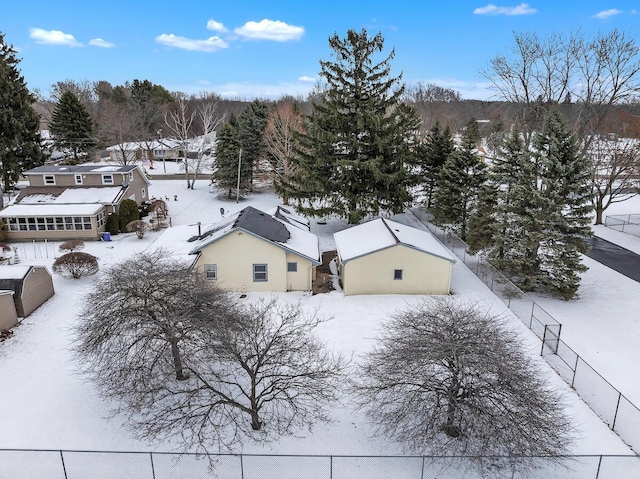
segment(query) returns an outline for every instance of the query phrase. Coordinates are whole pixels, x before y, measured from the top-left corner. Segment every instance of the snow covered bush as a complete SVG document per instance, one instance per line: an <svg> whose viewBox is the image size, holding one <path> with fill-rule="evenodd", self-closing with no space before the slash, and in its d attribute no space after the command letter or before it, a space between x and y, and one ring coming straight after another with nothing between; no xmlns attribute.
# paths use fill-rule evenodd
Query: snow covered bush
<svg viewBox="0 0 640 479"><path fill-rule="evenodd" d="M65 254L55 260L52 266L52 269L54 273L66 278L78 279L82 277L92 275L98 272L99 268L97 258L87 253L77 252L71 252L66 254Z"/></svg>
<svg viewBox="0 0 640 479"><path fill-rule="evenodd" d="M126 227L128 232L135 232L138 238L138 239L142 239L149 228L149 225L145 221L141 220L134 220L127 224Z"/></svg>

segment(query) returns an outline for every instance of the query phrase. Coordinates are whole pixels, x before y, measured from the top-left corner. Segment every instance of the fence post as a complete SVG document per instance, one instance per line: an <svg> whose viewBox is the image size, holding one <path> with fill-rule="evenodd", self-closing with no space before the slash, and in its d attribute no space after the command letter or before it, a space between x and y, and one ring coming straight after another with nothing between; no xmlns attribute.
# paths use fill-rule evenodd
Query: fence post
<svg viewBox="0 0 640 479"><path fill-rule="evenodd" d="M63 451L61 450L60 449L61 464L62 462L63 471L65 479L68 479L66 468L63 455Z"/></svg>
<svg viewBox="0 0 640 479"><path fill-rule="evenodd" d="M331 454L330 459L330 479L334 478L333 477L333 457Z"/></svg>
<svg viewBox="0 0 640 479"><path fill-rule="evenodd" d="M243 456L244 455L240 454L240 461L241 475L241 479L244 479L244 473L243 460Z"/></svg>
<svg viewBox="0 0 640 479"><path fill-rule="evenodd" d="M530 318L529 328L531 331L532 327L532 322L534 315L535 304L536 304L533 300L532 302L532 306Z"/></svg>
<svg viewBox="0 0 640 479"><path fill-rule="evenodd" d="M424 479L425 460L425 456L422 456L422 462L421 475L421 479Z"/></svg>
<svg viewBox="0 0 640 479"><path fill-rule="evenodd" d="M547 329L547 325L545 323L544 327L544 331L543 334L541 350L540 356L543 356L544 354L544 350L546 338Z"/></svg>
<svg viewBox="0 0 640 479"><path fill-rule="evenodd" d="M615 426L619 409L619 407L621 399L622 394L619 391L618 401L617 399L616 409L614 415L613 421L611 426L611 430L615 430Z"/></svg>
<svg viewBox="0 0 640 479"><path fill-rule="evenodd" d="M597 469L596 474L596 478L594 479L599 479L599 475L601 467L602 460L603 456L601 455L600 455Z"/></svg>
<svg viewBox="0 0 640 479"><path fill-rule="evenodd" d="M576 376L577 368L579 362L580 356L576 354L576 360L573 372L573 375L571 383L571 389L572 387L573 389Z"/></svg>
<svg viewBox="0 0 640 479"><path fill-rule="evenodd" d="M154 453L150 452L150 458L152 474L152 479L155 479L155 471L153 458L153 454Z"/></svg>

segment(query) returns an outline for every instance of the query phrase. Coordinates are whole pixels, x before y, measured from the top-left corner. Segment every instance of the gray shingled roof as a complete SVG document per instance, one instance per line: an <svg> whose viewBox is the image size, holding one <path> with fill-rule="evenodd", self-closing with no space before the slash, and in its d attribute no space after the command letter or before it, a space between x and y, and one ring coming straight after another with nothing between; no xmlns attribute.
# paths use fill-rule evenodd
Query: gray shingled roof
<svg viewBox="0 0 640 479"><path fill-rule="evenodd" d="M235 228L241 228L271 241L283 243L287 241L290 237L290 233L284 225L267 214L249 206L241 211L233 226Z"/></svg>

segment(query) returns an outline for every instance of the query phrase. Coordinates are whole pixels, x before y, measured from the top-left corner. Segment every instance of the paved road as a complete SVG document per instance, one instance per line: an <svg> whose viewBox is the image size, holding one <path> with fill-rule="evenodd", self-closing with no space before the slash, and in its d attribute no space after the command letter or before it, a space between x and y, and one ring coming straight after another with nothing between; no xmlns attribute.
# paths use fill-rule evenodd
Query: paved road
<svg viewBox="0 0 640 479"><path fill-rule="evenodd" d="M640 282L640 256L603 239L594 236L586 240L592 249L586 253L587 256L616 271L636 281Z"/></svg>

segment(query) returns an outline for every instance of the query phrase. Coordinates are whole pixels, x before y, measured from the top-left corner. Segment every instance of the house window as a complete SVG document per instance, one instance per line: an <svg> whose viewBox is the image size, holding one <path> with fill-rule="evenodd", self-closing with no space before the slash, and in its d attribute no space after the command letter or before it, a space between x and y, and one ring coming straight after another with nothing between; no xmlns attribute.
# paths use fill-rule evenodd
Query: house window
<svg viewBox="0 0 640 479"><path fill-rule="evenodd" d="M103 185L113 185L114 183L113 175L111 174L103 174L102 177L102 181Z"/></svg>
<svg viewBox="0 0 640 479"><path fill-rule="evenodd" d="M253 281L256 282L264 282L268 281L267 266L266 264L254 264L253 267Z"/></svg>
<svg viewBox="0 0 640 479"><path fill-rule="evenodd" d="M297 262L288 262L287 265L287 271L290 272L297 272L298 268L297 267Z"/></svg>
<svg viewBox="0 0 640 479"><path fill-rule="evenodd" d="M143 188L141 190L141 196L143 200L146 199L146 190L147 189Z"/></svg>
<svg viewBox="0 0 640 479"><path fill-rule="evenodd" d="M205 264L204 267L204 273L205 279L210 280L217 280L217 265L215 264Z"/></svg>
<svg viewBox="0 0 640 479"><path fill-rule="evenodd" d="M130 171L129 174L129 182L133 182L134 176L133 171Z"/></svg>
<svg viewBox="0 0 640 479"><path fill-rule="evenodd" d="M154 150L153 153L155 158L163 158L167 157L167 150L163 150Z"/></svg>
<svg viewBox="0 0 640 479"><path fill-rule="evenodd" d="M83 179L81 174L76 174L75 177L75 184L78 185L82 185L83 183Z"/></svg>
<svg viewBox="0 0 640 479"><path fill-rule="evenodd" d="M54 175L44 175L44 184L47 185L54 185L56 184Z"/></svg>
<svg viewBox="0 0 640 479"><path fill-rule="evenodd" d="M403 278L403 270L401 269L395 269L394 272L394 280L402 280Z"/></svg>
<svg viewBox="0 0 640 479"><path fill-rule="evenodd" d="M104 211L102 211L98 213L96 220L97 226L98 228L102 227L105 223L105 215Z"/></svg>

